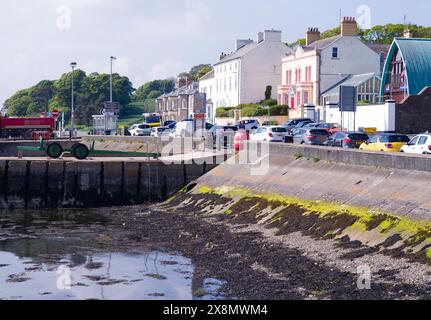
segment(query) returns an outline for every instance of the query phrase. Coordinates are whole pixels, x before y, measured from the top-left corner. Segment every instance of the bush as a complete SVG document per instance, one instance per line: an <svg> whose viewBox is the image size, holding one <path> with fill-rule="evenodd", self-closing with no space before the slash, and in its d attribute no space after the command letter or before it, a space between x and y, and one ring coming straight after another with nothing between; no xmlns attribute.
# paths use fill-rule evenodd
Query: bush
<svg viewBox="0 0 431 320"><path fill-rule="evenodd" d="M273 106L277 105L278 101L277 103L277 100L273 99L268 99L270 100L262 100L260 103L260 105L267 106Z"/></svg>
<svg viewBox="0 0 431 320"><path fill-rule="evenodd" d="M272 116L287 116L288 114L289 106L285 105L273 105L275 106L271 106L269 110L269 114Z"/></svg>

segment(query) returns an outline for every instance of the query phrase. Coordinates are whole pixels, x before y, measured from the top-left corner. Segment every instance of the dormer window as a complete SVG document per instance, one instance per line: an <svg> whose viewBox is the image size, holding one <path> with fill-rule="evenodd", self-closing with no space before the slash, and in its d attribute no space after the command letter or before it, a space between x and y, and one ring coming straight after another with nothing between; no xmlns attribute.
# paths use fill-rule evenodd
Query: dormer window
<svg viewBox="0 0 431 320"><path fill-rule="evenodd" d="M339 56L338 47L333 47L332 52L332 58L334 59L338 59Z"/></svg>

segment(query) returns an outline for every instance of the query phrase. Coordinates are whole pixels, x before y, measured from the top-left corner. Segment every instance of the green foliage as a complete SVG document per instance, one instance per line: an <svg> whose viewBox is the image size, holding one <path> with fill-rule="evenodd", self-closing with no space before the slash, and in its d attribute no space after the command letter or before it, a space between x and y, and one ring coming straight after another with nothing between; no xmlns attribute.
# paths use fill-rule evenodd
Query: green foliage
<svg viewBox="0 0 431 320"><path fill-rule="evenodd" d="M405 26L404 24L387 24L385 25L376 25L370 29L364 30L359 30L359 35L362 41L369 43L382 44L391 44L394 38L399 37L403 37ZM412 32L415 38L431 38L431 27L427 27L416 25L410 25L409 28ZM321 33L321 39L325 39L331 37L339 35L341 32L339 25L338 27L331 29L325 31ZM292 43L288 44L289 46L300 45L305 45L305 39L302 38Z"/></svg>
<svg viewBox="0 0 431 320"><path fill-rule="evenodd" d="M203 76L209 72L213 70L213 68L211 64L201 64L190 68L192 69L188 72L184 72L178 75L178 77L183 77L187 78L189 82L196 81L197 81Z"/></svg>
<svg viewBox="0 0 431 320"><path fill-rule="evenodd" d="M268 107L268 105L254 104L244 104L237 107L226 107L218 108L216 112L216 117L221 118L234 118L234 110L241 110L241 116L246 117L250 117L273 116L284 116L288 115L289 106L285 105L273 105Z"/></svg>
<svg viewBox="0 0 431 320"><path fill-rule="evenodd" d="M72 72L61 75L59 80L53 81L44 80L34 86L17 92L13 96L6 100L5 105L10 115L15 116L38 116L43 112L57 109L62 112L65 112L66 117L70 117L71 98ZM110 76L106 74L93 73L87 76L82 70L75 70L73 74L74 83L75 115L77 125L90 125L92 121L92 115L100 113L103 102L109 101L110 97ZM113 74L113 94L114 100L119 102L123 106L127 105L130 101L131 96L134 90L132 84L127 77L123 77L117 74Z"/></svg>
<svg viewBox="0 0 431 320"><path fill-rule="evenodd" d="M157 80L146 83L140 87L136 90L131 98L132 102L140 102L144 101L148 99L155 99L164 93L168 93L174 90L175 86L175 79L167 79L165 80Z"/></svg>

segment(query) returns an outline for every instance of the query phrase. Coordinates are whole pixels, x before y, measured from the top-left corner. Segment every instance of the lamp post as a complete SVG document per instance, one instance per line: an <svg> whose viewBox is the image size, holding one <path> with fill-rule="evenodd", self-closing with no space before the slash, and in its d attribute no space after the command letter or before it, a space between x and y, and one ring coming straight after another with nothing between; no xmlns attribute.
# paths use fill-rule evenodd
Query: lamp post
<svg viewBox="0 0 431 320"><path fill-rule="evenodd" d="M110 101L112 104L113 100L113 61L117 59L116 57L112 56L110 58Z"/></svg>
<svg viewBox="0 0 431 320"><path fill-rule="evenodd" d="M76 62L72 62L70 65L72 69L72 84L71 103L71 120L70 135L70 139L72 139L74 134L74 72L77 65L77 63Z"/></svg>

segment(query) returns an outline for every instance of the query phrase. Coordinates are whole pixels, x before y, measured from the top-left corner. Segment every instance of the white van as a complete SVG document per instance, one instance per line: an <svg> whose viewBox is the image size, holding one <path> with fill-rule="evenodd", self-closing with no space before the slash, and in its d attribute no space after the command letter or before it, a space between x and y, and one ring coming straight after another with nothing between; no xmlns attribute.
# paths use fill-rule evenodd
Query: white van
<svg viewBox="0 0 431 320"><path fill-rule="evenodd" d="M174 135L176 137L190 137L193 135L194 129L194 121L192 120L188 120L190 121L182 121L177 123Z"/></svg>

